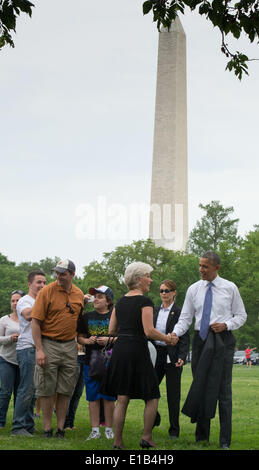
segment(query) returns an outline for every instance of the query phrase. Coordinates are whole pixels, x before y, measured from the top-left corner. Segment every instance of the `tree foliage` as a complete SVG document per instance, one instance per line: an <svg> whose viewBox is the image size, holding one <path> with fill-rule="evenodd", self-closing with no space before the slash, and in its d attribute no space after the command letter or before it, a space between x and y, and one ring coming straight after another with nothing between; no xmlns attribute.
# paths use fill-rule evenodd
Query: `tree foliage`
<svg viewBox="0 0 259 470"><path fill-rule="evenodd" d="M30 271L39 269L43 271L44 273L52 278L54 275L52 270L57 264L60 260L60 258L58 257L51 258L47 257L48 258L43 259L38 262L23 262L19 264L19 269L20 269L28 273Z"/></svg>
<svg viewBox="0 0 259 470"><path fill-rule="evenodd" d="M30 1L26 0L0 0L0 49L7 44L14 48L14 44L12 34L16 32L16 21L21 12L28 14L30 17L32 14L32 9L34 6Z"/></svg>
<svg viewBox="0 0 259 470"><path fill-rule="evenodd" d="M211 203L206 205L199 204L199 207L205 211L205 214L192 230L189 237L188 246L190 251L200 256L207 250L218 251L220 248L221 243L225 242L224 248L230 250L237 246L239 239L237 232L237 224L240 219L230 219L229 216L234 211L233 207L224 208L218 201L211 201ZM228 245L225 245L227 241Z"/></svg>
<svg viewBox="0 0 259 470"><path fill-rule="evenodd" d="M43 259L38 262L23 262L18 265L13 261L9 261L7 257L0 253L0 277L1 281L0 286L0 316L10 313L10 296L12 291L20 289L26 292L28 291L27 278L29 271L40 269L46 274L47 281L49 282L53 281L53 274L51 270L57 263L60 259L56 257L53 259L49 258Z"/></svg>
<svg viewBox="0 0 259 470"><path fill-rule="evenodd" d="M235 39L239 39L242 33L247 36L251 43L259 40L259 9L258 0L242 0L235 2L232 0L154 0L148 0L143 3L143 14L147 14L152 11L153 13L153 20L157 25L158 31L163 26L169 30L172 23L180 11L183 15L187 6L193 11L197 10L200 15L205 16L207 20L211 22L213 26L219 29L221 40L220 46L223 54L229 59L226 66L227 70L234 71L235 75L241 80L243 73L248 74L248 63L250 59L243 53L239 51L231 51L226 41L226 35L231 34Z"/></svg>
<svg viewBox="0 0 259 470"><path fill-rule="evenodd" d="M245 304L248 316L248 320L242 329L239 334L244 345L251 344L258 347L259 341L259 292L258 288L259 284L259 227L255 225L255 230L248 233L241 242L240 247L236 252L233 275L233 281L239 286L241 295Z"/></svg>
<svg viewBox="0 0 259 470"><path fill-rule="evenodd" d="M17 268L14 262L8 260L4 255L0 254L0 277L1 281L0 286L0 316L10 313L10 295L13 290L19 289L26 290L27 286L26 279L26 274Z"/></svg>

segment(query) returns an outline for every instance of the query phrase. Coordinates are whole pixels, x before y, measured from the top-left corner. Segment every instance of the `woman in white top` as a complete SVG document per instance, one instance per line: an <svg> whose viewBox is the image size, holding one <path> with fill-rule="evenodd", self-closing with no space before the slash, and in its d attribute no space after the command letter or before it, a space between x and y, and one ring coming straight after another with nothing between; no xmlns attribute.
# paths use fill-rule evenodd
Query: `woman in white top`
<svg viewBox="0 0 259 470"><path fill-rule="evenodd" d="M12 392L14 396L14 405L15 403L17 390L19 382L19 368L16 356L16 345L19 334L19 322L16 310L16 305L19 300L25 293L19 289L11 293L10 305L12 313L4 316L0 318L0 380L1 384L0 391L0 428L4 427L6 423L6 417Z"/></svg>

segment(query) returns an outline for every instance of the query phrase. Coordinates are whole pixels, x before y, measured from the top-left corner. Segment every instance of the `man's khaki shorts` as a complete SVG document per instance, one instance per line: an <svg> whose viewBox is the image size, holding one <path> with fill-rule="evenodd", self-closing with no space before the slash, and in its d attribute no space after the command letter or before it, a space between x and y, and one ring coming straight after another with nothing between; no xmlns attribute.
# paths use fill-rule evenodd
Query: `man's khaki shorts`
<svg viewBox="0 0 259 470"><path fill-rule="evenodd" d="M78 377L78 367L77 363L78 347L75 340L63 343L54 341L43 337L42 340L43 349L47 357L47 363L45 367L41 367L36 364L34 378L37 396L51 396L57 393L69 396L72 396Z"/></svg>

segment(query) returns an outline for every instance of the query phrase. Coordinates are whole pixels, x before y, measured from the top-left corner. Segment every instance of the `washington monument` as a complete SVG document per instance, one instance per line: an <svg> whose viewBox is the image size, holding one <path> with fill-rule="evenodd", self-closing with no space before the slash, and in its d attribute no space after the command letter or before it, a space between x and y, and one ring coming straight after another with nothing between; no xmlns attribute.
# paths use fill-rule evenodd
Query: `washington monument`
<svg viewBox="0 0 259 470"><path fill-rule="evenodd" d="M159 34L157 78L154 137L152 175L151 198L149 229L149 235L158 246L181 251L185 250L188 237L188 187L187 164L187 103L186 80L186 39L184 30L178 17L172 24L170 31L163 29Z"/></svg>

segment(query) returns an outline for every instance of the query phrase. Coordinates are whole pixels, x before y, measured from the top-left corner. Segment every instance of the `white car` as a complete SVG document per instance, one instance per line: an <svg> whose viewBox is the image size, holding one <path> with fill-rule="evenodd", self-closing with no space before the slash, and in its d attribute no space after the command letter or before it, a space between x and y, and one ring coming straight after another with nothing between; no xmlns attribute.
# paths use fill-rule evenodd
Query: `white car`
<svg viewBox="0 0 259 470"><path fill-rule="evenodd" d="M233 362L235 364L243 364L243 362L245 359L245 351L237 351L234 353Z"/></svg>

